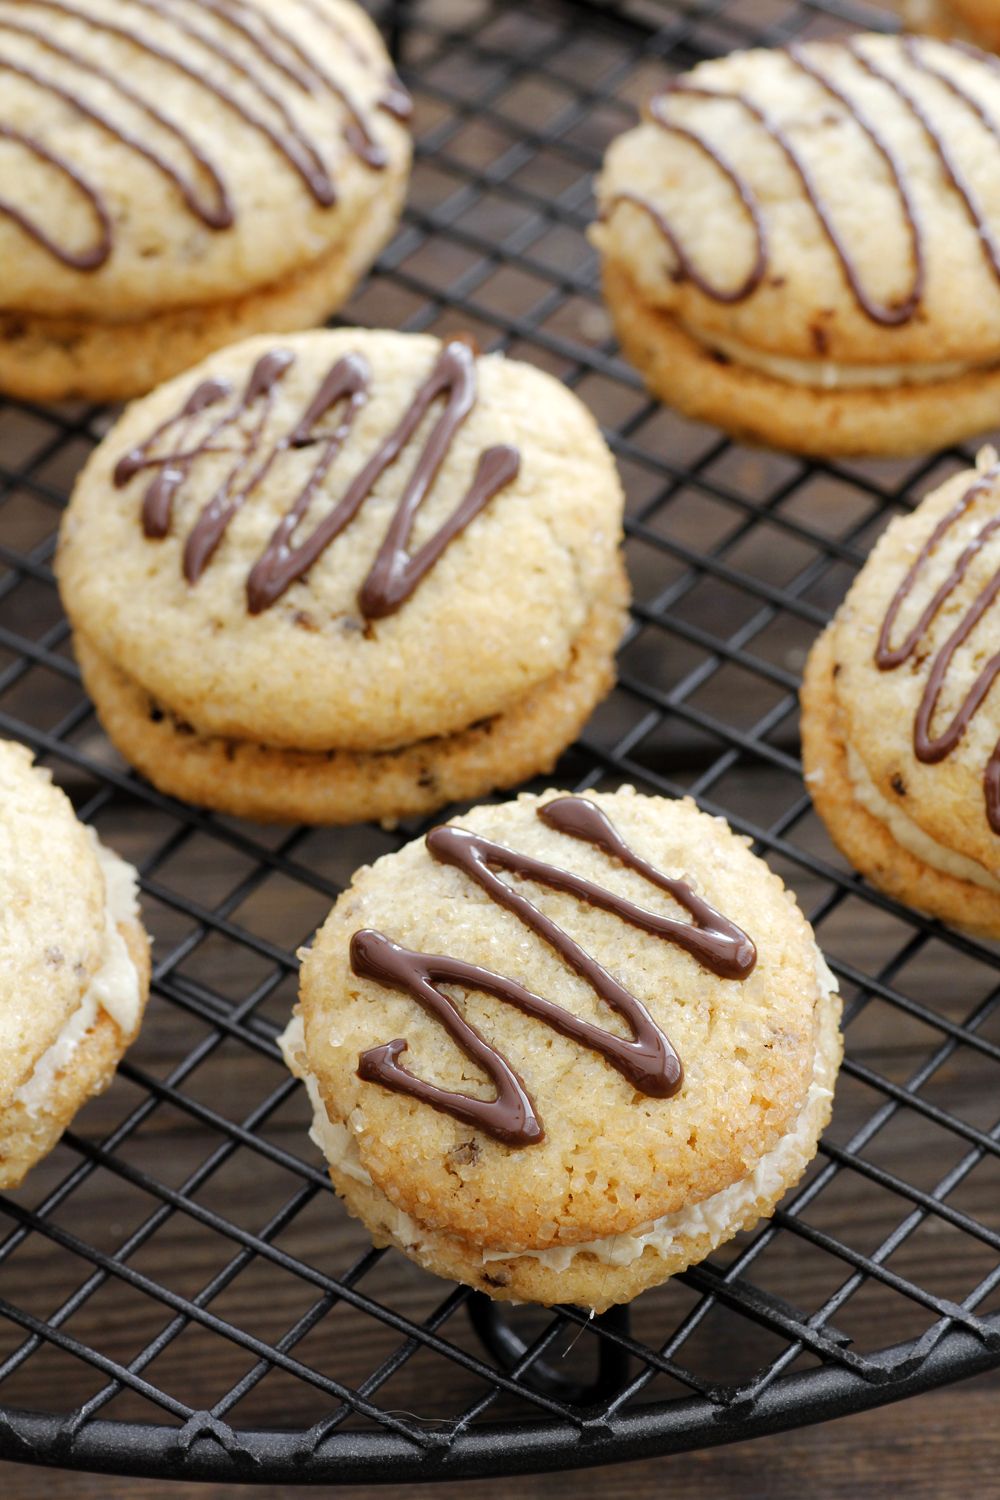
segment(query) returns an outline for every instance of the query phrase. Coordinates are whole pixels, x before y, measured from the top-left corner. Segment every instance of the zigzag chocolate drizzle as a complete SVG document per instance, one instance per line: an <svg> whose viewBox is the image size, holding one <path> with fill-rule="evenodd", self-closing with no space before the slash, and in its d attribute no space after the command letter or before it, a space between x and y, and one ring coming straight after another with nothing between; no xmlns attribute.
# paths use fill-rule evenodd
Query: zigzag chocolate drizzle
<svg viewBox="0 0 1000 1500"><path fill-rule="evenodd" d="M875 655L876 666L882 671L893 671L913 656L935 619L961 585L974 558L1000 529L1000 514L986 521L964 548L946 579L941 583L900 645L893 647L890 640L899 612L932 554L952 527L956 525L980 496L993 490L1000 475L1000 465L975 480L931 532L893 597L881 627ZM965 611L933 659L915 719L913 737L914 752L919 762L940 763L956 748L1000 672L1000 650L992 655L975 679L947 727L935 736L932 725L938 702L955 655L1000 594L1000 570L999 566ZM1000 834L1000 740L988 761L984 772L984 791L988 822L994 833Z"/></svg>
<svg viewBox="0 0 1000 1500"><path fill-rule="evenodd" d="M17 19L0 12L0 34L25 39L114 93L179 143L194 164L192 173L183 172L152 143L126 128L75 87L0 50L0 73L9 72L62 101L70 110L145 160L174 186L191 214L211 230L224 230L234 223L234 208L226 183L191 131L170 118L118 75L86 54L52 37L43 25L30 23L32 10L72 19L104 37L115 37L204 89L272 145L303 181L315 201L325 208L336 201L335 185L317 143L300 126L287 99L275 86L290 86L301 95L334 97L348 113L343 135L349 146L371 169L384 168L388 159L351 93L319 60L310 57L290 29L241 0L201 0L193 8L188 0L128 0L137 10L170 24L182 40L195 44L196 51L183 55L141 34L142 23L119 25L70 0L26 0ZM12 201L0 196L0 213L9 218L64 265L80 271L95 271L109 259L113 245L113 229L106 199L63 154L51 150L44 141L0 121L0 134L72 180L85 198L95 223L94 243L82 250L61 243ZM394 72L389 72L377 107L405 119L410 101ZM241 80L243 97L188 59L200 51ZM206 12L232 36L240 51L187 17L185 10ZM371 69L377 64L350 38L350 52ZM322 17L322 9L298 0L312 15ZM327 24L342 39L347 36L330 17Z"/></svg>
<svg viewBox="0 0 1000 1500"><path fill-rule="evenodd" d="M691 924L657 914L577 875L457 827L439 827L426 836L427 849L437 861L455 866L547 943L631 1028L632 1036L624 1039L588 1022L507 977L451 957L414 952L369 928L354 933L349 947L353 972L408 994L439 1021L459 1047L488 1075L496 1090L495 1099L485 1100L444 1089L417 1077L398 1062L408 1043L401 1037L363 1052L359 1060L359 1077L413 1097L470 1124L510 1146L520 1147L539 1142L545 1132L525 1085L509 1062L461 1013L439 986L446 983L487 993L543 1021L559 1033L600 1054L639 1091L651 1097L668 1098L677 1093L683 1081L682 1064L670 1041L642 1003L553 921L495 872L500 870L568 894L683 948L719 977L744 980L756 964L756 949L747 934L696 894L685 882L666 876L631 849L596 804L579 797L561 797L537 809L538 816L552 829L591 844L672 896L693 917Z"/></svg>
<svg viewBox="0 0 1000 1500"><path fill-rule="evenodd" d="M414 554L406 550L415 519L455 436L476 401L475 355L465 343L455 340L445 345L397 424L351 480L340 502L300 541L294 539L368 396L372 372L363 356L352 352L336 361L292 428L265 443L278 387L295 360L290 350L275 349L258 359L241 393L235 396L228 380L208 380L198 385L178 411L117 462L113 481L120 488L145 469L157 470L145 492L142 511L144 533L151 539L163 538L170 530L174 500L200 458L208 454L233 453L235 460L201 512L185 542L183 568L188 583L198 583L235 516L286 454L311 446L319 450L315 464L246 580L248 609L253 615L268 608L305 574L360 510L382 473L399 459L434 403L443 399L444 406L426 437L358 599L360 613L369 621L397 611L451 542L519 471L519 453L507 444L490 447L481 454L471 482L456 510ZM340 417L329 431L319 429L324 417L339 409ZM198 425L219 406L223 407L196 439ZM175 444L157 452L170 434Z"/></svg>
<svg viewBox="0 0 1000 1500"><path fill-rule="evenodd" d="M670 118L666 108L672 96L724 101L738 106L774 141L795 173L838 260L859 309L875 323L897 327L913 319L925 291L926 265L923 235L905 168L887 137L844 88L817 65L810 50L794 44L784 50L790 63L845 109L886 164L910 239L913 274L908 292L889 303L877 303L862 285L859 269L819 189L808 162L787 129L744 92L709 89L680 80L672 81L649 102L649 117L658 127L695 145L730 183L752 225L755 247L752 268L734 289L719 288L704 276L685 249L668 217L643 195L623 192L610 199L605 215L619 202L629 202L646 211L670 246L677 263L677 275L691 281L705 296L721 303L737 303L750 297L763 282L768 266L768 243L765 217L752 185L716 146L692 128ZM866 74L891 90L920 126L978 236L984 254L995 276L1000 280L1000 246L975 191L951 145L920 98L903 79L873 59L857 37L822 44L841 47ZM1000 144L1000 122L994 120L973 93L929 60L925 44L912 37L899 41L900 55L915 73L933 79L959 101ZM935 43L976 61L992 72L998 71L997 61L962 43Z"/></svg>

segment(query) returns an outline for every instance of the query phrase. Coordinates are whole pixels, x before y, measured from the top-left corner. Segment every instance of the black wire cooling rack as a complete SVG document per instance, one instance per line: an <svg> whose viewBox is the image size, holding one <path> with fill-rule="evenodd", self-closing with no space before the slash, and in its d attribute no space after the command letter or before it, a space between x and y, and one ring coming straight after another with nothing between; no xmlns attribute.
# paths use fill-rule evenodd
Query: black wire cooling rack
<svg viewBox="0 0 1000 1500"><path fill-rule="evenodd" d="M589 403L609 432L629 492L628 558L637 600L615 690L552 779L577 790L627 781L666 795L689 793L748 833L803 900L845 992L848 1049L833 1122L811 1172L769 1223L625 1310L591 1322L579 1310L496 1309L371 1244L337 1203L305 1134L307 1105L279 1061L274 1039L294 999L295 957L353 869L422 830L266 830L198 812L154 793L113 756L81 691L51 573L55 523L76 469L112 418L106 410L0 406L0 732L30 743L106 839L139 865L155 953L155 992L144 1032L111 1087L18 1193L0 1199L0 1458L150 1475L278 1482L455 1477L593 1464L733 1440L881 1404L1000 1363L1000 980L993 950L923 920L863 886L835 855L811 811L797 760L796 689L803 656L886 521L967 456L953 452L917 463L818 464L742 449L651 404L612 343L586 238L591 176L608 137L625 127L661 72L736 46L888 22L882 14L798 0L711 0L691 6L427 0L388 15L417 104L418 161L404 227L347 313L348 320L440 332L460 330L556 372Z"/></svg>

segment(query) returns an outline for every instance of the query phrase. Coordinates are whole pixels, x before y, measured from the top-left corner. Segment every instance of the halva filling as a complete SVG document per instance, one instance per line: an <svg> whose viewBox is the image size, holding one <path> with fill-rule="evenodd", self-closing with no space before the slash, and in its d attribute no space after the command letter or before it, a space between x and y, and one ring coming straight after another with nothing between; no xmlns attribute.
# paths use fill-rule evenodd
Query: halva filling
<svg viewBox="0 0 1000 1500"><path fill-rule="evenodd" d="M982 363L958 361L913 362L870 365L861 363L844 364L836 361L800 359L759 351L737 340L714 333L707 336L686 325L682 325L689 334L699 342L723 354L737 364L757 370L783 382L827 391L869 388L894 388L901 385L928 384L956 378L976 369L984 369L996 361Z"/></svg>

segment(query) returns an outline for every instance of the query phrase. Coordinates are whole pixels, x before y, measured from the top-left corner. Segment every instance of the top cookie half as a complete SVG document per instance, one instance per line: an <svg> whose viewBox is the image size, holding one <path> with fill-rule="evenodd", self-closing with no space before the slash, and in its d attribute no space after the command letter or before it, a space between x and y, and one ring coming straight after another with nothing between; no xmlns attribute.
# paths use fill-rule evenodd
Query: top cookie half
<svg viewBox="0 0 1000 1500"><path fill-rule="evenodd" d="M662 311L722 355L786 381L833 387L873 387L948 379L1000 357L1000 62L964 46L923 39L860 35L838 41L735 54L705 63L672 82L649 103L644 122L612 143L598 187L602 222L594 231L608 266L625 274L647 307Z"/></svg>
<svg viewBox="0 0 1000 1500"><path fill-rule="evenodd" d="M231 302L303 272L354 236L408 167L407 101L373 25L351 0L120 0L0 0L0 254L3 312L115 322L149 317L153 312Z"/></svg>

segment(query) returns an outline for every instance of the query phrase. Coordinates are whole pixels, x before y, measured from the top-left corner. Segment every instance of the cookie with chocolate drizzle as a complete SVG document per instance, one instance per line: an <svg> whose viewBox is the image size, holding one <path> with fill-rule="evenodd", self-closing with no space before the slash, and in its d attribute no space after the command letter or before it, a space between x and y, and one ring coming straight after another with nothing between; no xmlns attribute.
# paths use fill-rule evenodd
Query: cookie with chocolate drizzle
<svg viewBox="0 0 1000 1500"><path fill-rule="evenodd" d="M781 882L723 822L700 813L693 803L643 797L626 787L614 794L549 792L474 810L357 873L303 959L299 1006L281 1042L289 1066L306 1084L314 1113L312 1135L350 1212L362 1219L378 1244L394 1244L424 1267L503 1299L575 1303L602 1310L668 1278L771 1210L812 1158L828 1115L841 1051L837 989L805 920Z"/></svg>
<svg viewBox="0 0 1000 1500"><path fill-rule="evenodd" d="M0 0L0 262L5 267L0 303L0 391L46 401L73 396L113 399L137 395L240 336L319 323L343 302L395 226L410 170L409 101L372 23L351 0L130 0Z"/></svg>
<svg viewBox="0 0 1000 1500"><path fill-rule="evenodd" d="M80 1107L109 1084L118 1062L139 1031L149 992L150 952L137 901L137 872L99 841L93 829L80 823L66 794L53 784L49 770L33 765L31 752L22 745L0 740L0 1189L16 1188L34 1164L52 1150Z"/></svg>
<svg viewBox="0 0 1000 1500"><path fill-rule="evenodd" d="M527 365L477 353L463 341L344 328L254 341L229 349L130 408L94 454L80 478L63 526L56 569L85 679L107 731L125 756L165 791L240 815L278 821L349 822L428 810L549 770L611 683L627 592L619 549L623 500L613 461L591 416L561 384Z"/></svg>
<svg viewBox="0 0 1000 1500"><path fill-rule="evenodd" d="M891 522L808 661L802 695L803 758L813 801L837 845L873 883L906 903L965 929L1000 937L1000 653L996 649L1000 610L1000 465L992 449L983 449L976 470L958 473L923 500L914 512Z"/></svg>
<svg viewBox="0 0 1000 1500"><path fill-rule="evenodd" d="M860 34L843 39L731 54L669 80L646 106L642 123L611 143L598 184L599 221L591 232L603 256L605 293L623 345L654 393L686 414L708 420L743 438L814 455L924 452L995 425L1000 402L1000 61L961 42Z"/></svg>

